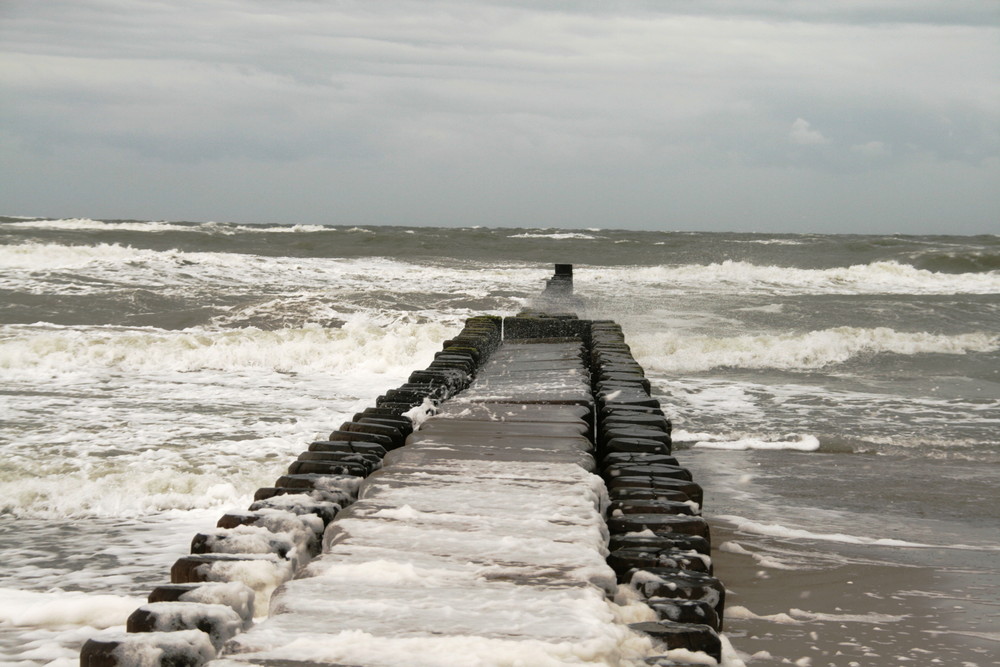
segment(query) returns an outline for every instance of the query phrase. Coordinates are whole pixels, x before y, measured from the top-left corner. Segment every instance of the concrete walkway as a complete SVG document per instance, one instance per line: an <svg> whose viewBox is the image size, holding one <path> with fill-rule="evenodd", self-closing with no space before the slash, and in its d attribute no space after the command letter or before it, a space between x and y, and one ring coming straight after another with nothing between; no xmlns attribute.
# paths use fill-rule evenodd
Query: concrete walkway
<svg viewBox="0 0 1000 667"><path fill-rule="evenodd" d="M295 579L281 586L272 597L271 616L231 641L226 656L210 665L291 665L307 663L380 666L639 664L651 649L650 639L627 628L629 609L610 601L617 587L615 572L606 564L608 534L603 514L608 502L604 482L594 474L592 433L593 397L580 343L520 342L502 344L480 371L475 382L407 438L406 445L387 454L383 467L360 484L359 500L342 512L328 527L323 552Z"/></svg>

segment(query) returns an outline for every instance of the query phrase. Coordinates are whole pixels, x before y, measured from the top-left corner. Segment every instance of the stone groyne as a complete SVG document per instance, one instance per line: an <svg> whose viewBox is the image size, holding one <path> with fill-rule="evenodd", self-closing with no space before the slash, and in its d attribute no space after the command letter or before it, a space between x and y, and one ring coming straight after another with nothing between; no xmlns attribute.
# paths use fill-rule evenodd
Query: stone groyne
<svg viewBox="0 0 1000 667"><path fill-rule="evenodd" d="M572 303L572 267L559 264L539 302L546 311L526 311L515 317L473 316L430 364L302 453L272 487L260 488L248 510L225 513L215 530L194 536L190 553L172 566L169 583L154 589L120 636L86 642L80 665L188 665L302 667L307 665L622 664L672 665L697 650L720 660L725 589L712 574L708 525L701 515L702 491L671 452L670 425L616 323L554 313L551 305Z"/></svg>

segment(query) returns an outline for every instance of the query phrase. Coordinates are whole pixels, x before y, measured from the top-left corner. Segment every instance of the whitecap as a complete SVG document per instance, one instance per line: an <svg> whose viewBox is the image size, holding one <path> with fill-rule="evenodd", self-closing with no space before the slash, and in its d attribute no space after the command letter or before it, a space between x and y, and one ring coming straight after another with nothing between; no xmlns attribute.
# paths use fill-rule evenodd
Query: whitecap
<svg viewBox="0 0 1000 667"><path fill-rule="evenodd" d="M598 237L587 234L572 232L564 232L560 233L525 233L512 235L507 238L541 239L542 238L561 240L575 239L582 240L596 240Z"/></svg>
<svg viewBox="0 0 1000 667"><path fill-rule="evenodd" d="M803 435L794 440L771 441L754 438L747 438L727 441L717 440L699 441L694 444L693 448L737 451L754 450L788 450L806 452L817 451L821 445L817 437L810 435Z"/></svg>
<svg viewBox="0 0 1000 667"><path fill-rule="evenodd" d="M109 231L113 230L126 231L158 232L167 231L189 231L197 227L192 225L165 221L104 221L86 218L48 219L33 218L17 222L7 223L3 226L36 229L69 230L86 230Z"/></svg>
<svg viewBox="0 0 1000 667"><path fill-rule="evenodd" d="M300 233L332 231L332 227L320 225L297 224L293 225L270 225L238 224L209 221L200 223L167 221L106 221L84 218L49 219L35 218L24 218L17 222L7 222L4 226L32 229L42 229L80 231L86 230L102 231L166 232L171 231L194 232L206 232L227 234L244 233Z"/></svg>
<svg viewBox="0 0 1000 667"><path fill-rule="evenodd" d="M613 286L621 292L623 285L629 285L631 289L651 288L682 291L694 289L711 292L737 290L784 294L1000 294L1000 271L956 274L935 272L890 260L840 267L812 269L772 265L759 265L748 262L728 260L719 263L647 266L643 267L608 267L588 279L592 284Z"/></svg>
<svg viewBox="0 0 1000 667"><path fill-rule="evenodd" d="M739 368L795 370L818 369L845 362L858 356L888 353L904 355L931 354L966 354L970 352L991 352L1000 349L1000 334L977 332L955 335L897 331L890 328L837 327L823 330L795 333L725 336L686 335L675 331L658 331L632 340L633 353L648 371L671 373L701 371L726 367Z"/></svg>
<svg viewBox="0 0 1000 667"><path fill-rule="evenodd" d="M737 531L787 539L797 539L869 546L883 546L922 549L946 549L980 551L998 551L1000 547L957 544L937 545L886 538L876 538L838 533L822 533L770 523L765 523L734 515L716 515L714 519L732 524Z"/></svg>

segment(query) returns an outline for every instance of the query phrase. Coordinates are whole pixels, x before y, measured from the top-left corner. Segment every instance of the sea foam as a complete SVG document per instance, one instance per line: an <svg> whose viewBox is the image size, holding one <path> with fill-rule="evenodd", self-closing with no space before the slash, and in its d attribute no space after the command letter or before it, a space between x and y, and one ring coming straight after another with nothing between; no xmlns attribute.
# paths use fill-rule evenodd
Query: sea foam
<svg viewBox="0 0 1000 667"><path fill-rule="evenodd" d="M19 517L130 516L143 512L211 507L246 501L254 488L269 485L297 453L372 402L384 390L402 382L413 368L426 365L454 329L444 325L382 320L358 314L339 329L308 327L267 332L255 329L166 331L158 329L34 325L5 327L0 342L0 366L11 394L4 402L0 439L6 440L5 478L0 484L0 510Z"/></svg>
<svg viewBox="0 0 1000 667"><path fill-rule="evenodd" d="M705 371L722 367L793 370L818 369L844 362L859 356L889 353L904 355L929 354L965 354L971 352L991 352L1000 349L1000 335L986 332L947 335L924 332L903 332L888 328L837 327L826 330L792 333L727 336L691 335L669 330L645 333L632 339L633 352L647 370L668 373Z"/></svg>
<svg viewBox="0 0 1000 667"><path fill-rule="evenodd" d="M100 595L54 590L42 592L0 588L0 596L5 602L0 605L0 623L19 626L54 627L81 625L100 629L124 624L127 617L136 607L144 602L144 598L107 594Z"/></svg>
<svg viewBox="0 0 1000 667"><path fill-rule="evenodd" d="M0 367L27 379L33 372L45 376L100 369L106 372L184 372L210 369L222 371L265 369L281 372L379 373L391 371L402 372L410 366L414 357L429 359L441 340L454 331L455 326L438 322L422 324L356 314L340 328L327 328L316 325L266 331L252 327L216 330L201 328L172 331L153 328L113 327L65 327L49 325L9 326L0 331Z"/></svg>
<svg viewBox="0 0 1000 667"><path fill-rule="evenodd" d="M771 441L754 438L749 438L734 440L710 440L696 442L692 447L703 449L734 450L787 450L807 452L817 451L820 447L819 439L811 435L804 435L795 440Z"/></svg>
<svg viewBox="0 0 1000 667"><path fill-rule="evenodd" d="M876 538L838 533L822 533L775 524L765 523L733 515L715 515L716 520L733 524L738 531L788 539L799 539L861 545L915 548L945 548L941 546L887 538ZM950 548L962 548L957 545Z"/></svg>
<svg viewBox="0 0 1000 667"><path fill-rule="evenodd" d="M582 273L578 281L582 290L600 287L604 284L622 289L622 285L632 285L634 289L647 286L659 290L698 290L709 293L738 290L779 294L1000 294L1000 271L956 274L934 272L891 260L841 267L814 269L755 264L748 262L727 260L719 263L670 265L642 267L607 267L592 275Z"/></svg>
<svg viewBox="0 0 1000 667"><path fill-rule="evenodd" d="M581 240L596 240L601 237L575 232L553 232L551 233L524 233L511 235L507 238L526 239L541 239L564 240L572 239Z"/></svg>
<svg viewBox="0 0 1000 667"><path fill-rule="evenodd" d="M165 221L104 221L85 218L53 219L39 219L34 218L5 223L4 226L35 229L104 231L159 232L197 232L218 233L230 235L238 233L294 233L336 231L335 227L316 225L253 225L221 223L213 221L197 223L188 223Z"/></svg>

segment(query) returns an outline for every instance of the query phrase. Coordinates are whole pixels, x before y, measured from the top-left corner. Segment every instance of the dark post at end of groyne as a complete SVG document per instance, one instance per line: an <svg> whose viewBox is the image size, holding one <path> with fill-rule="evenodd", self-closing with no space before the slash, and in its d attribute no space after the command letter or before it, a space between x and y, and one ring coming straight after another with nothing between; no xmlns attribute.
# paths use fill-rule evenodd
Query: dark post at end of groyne
<svg viewBox="0 0 1000 667"><path fill-rule="evenodd" d="M337 516L356 500L366 477L381 469L388 452L420 442L414 429L442 403L471 387L486 361L500 349L572 344L580 353L574 357L590 380L585 398L545 394L527 387L515 402L531 407L545 419L555 419L556 409L572 411L590 443L580 465L604 478L610 504L604 514L610 538L607 561L619 584L631 586L659 620L630 624L632 629L650 636L658 648L701 651L720 661L725 589L712 573L709 526L701 514L703 491L672 453L671 426L623 335L621 326L613 321L580 319L576 314L526 310L513 317L483 316L469 318L460 334L445 342L428 367L413 372L402 386L389 390L323 440L312 443L272 486L259 489L247 511L230 511L220 518L216 530L195 535L189 556L181 557L171 568L170 583L156 587L143 605L128 618L126 634L86 642L80 655L83 667L106 667L135 664L202 665L223 653L226 643L253 626L254 609L263 613L275 585L291 580L321 549L324 533L336 532ZM547 280L540 304L573 293L573 266L557 263L555 275ZM666 666L676 664L664 655L653 655L646 664ZM245 540L246 526L255 527L258 540ZM519 364L531 366L531 355L526 352ZM293 661L295 665L321 665L326 663Z"/></svg>
<svg viewBox="0 0 1000 667"><path fill-rule="evenodd" d="M550 293L562 295L572 294L573 290L573 264L555 264L555 271L553 276L547 280L545 290Z"/></svg>

